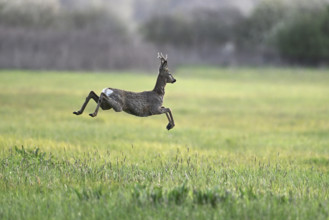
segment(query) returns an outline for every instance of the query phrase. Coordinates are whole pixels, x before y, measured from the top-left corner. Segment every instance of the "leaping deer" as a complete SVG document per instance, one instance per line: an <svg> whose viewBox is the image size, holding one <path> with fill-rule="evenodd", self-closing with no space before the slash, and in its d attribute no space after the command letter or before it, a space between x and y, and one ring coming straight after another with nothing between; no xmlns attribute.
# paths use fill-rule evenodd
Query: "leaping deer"
<svg viewBox="0 0 329 220"><path fill-rule="evenodd" d="M172 75L168 69L167 56L165 58L162 54L158 53L158 57L161 63L160 62L159 74L154 89L150 91L146 91L138 93L117 89L111 88L107 88L103 89L99 97L94 91L90 91L90 92L82 106L80 110L72 113L78 115L82 114L90 99L92 99L98 104L94 112L95 113L88 114L92 117L96 117L98 113L99 107L104 110L108 110L112 108L117 112L123 111L130 114L141 117L145 117L153 115L166 114L169 122L166 128L169 130L175 126L174 120L170 109L162 106L163 102L163 98L165 94L165 87L167 83L175 83L176 79Z"/></svg>

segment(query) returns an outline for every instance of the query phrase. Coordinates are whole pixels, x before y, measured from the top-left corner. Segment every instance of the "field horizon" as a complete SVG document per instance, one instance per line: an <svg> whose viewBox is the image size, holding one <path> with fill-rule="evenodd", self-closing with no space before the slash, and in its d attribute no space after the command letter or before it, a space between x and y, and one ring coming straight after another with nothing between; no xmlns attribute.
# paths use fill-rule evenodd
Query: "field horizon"
<svg viewBox="0 0 329 220"><path fill-rule="evenodd" d="M79 110L90 90L100 93L105 86L139 92L153 89L158 74L138 74L134 72L88 73L76 72L0 70L0 79L0 219L210 219L329 219L329 76L327 69L279 68L238 68L188 67L178 68L173 74L177 82L166 86L164 106L171 108L176 125L172 130L166 131L167 119L165 115L160 115L142 118L126 114L100 110L96 119L87 115L95 110L96 104L91 100L83 115L77 116L71 112Z"/></svg>

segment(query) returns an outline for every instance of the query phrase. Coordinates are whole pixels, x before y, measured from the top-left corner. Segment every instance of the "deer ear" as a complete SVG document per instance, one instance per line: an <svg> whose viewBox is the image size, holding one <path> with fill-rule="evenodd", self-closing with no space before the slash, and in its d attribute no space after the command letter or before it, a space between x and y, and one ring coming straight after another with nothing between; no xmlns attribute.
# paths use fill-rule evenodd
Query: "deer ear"
<svg viewBox="0 0 329 220"><path fill-rule="evenodd" d="M167 61L165 60L161 60L161 63L160 68L168 67L167 66Z"/></svg>

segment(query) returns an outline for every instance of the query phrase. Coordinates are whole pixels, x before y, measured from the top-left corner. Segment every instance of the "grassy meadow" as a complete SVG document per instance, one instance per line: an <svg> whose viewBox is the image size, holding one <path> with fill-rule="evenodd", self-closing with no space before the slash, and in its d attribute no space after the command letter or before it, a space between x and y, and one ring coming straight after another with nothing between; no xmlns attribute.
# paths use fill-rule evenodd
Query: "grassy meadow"
<svg viewBox="0 0 329 220"><path fill-rule="evenodd" d="M79 110L90 90L100 93L107 86L134 91L153 90L157 74L115 73L108 74L88 73L13 71L0 70L0 219L329 219L329 75L327 70L300 69L251 68L221 69L206 67L184 67L173 73L178 82L167 85L164 106L171 108L176 125L172 130L166 131L167 119L165 115L141 118L126 114L100 110L96 119L87 115L95 110L96 104L91 100L82 116L72 115L73 111Z"/></svg>

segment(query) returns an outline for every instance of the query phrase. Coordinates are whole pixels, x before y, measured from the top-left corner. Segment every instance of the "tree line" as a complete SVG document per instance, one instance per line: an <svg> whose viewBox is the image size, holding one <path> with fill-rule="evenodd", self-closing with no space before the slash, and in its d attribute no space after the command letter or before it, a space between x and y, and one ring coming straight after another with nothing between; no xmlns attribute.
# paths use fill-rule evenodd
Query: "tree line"
<svg viewBox="0 0 329 220"><path fill-rule="evenodd" d="M123 69L132 68L147 69L154 66L153 60L149 58L159 50L169 53L176 64L191 63L205 63L231 65L247 64L306 65L328 65L329 59L329 7L327 3L319 1L315 4L293 4L281 1L263 1L248 15L243 14L238 9L230 7L222 8L195 8L185 13L166 13L150 16L136 24L136 28L130 28L127 22L114 15L110 10L103 8L64 10L44 4L30 4L26 7L9 7L4 3L0 3L0 68L55 69L86 69L90 70L111 69Z"/></svg>
<svg viewBox="0 0 329 220"><path fill-rule="evenodd" d="M142 32L145 39L159 45L170 45L174 47L185 48L193 48L199 52L205 47L207 52L212 49L220 47L230 42L235 46L236 53L249 54L260 53L262 57L276 60L280 59L282 64L317 65L328 64L329 60L329 4L323 3L313 5L309 4L294 5L278 1L264 1L257 6L249 16L243 16L237 9L231 8L195 10L188 14L179 15L175 14L174 15L168 14L152 18L142 25Z"/></svg>

